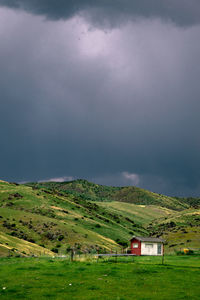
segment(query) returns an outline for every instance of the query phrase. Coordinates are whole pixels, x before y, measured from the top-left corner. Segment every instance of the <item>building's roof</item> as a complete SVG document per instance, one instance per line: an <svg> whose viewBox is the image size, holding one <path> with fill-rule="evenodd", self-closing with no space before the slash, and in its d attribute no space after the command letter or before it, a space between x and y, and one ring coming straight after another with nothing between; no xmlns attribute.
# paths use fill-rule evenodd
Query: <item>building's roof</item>
<svg viewBox="0 0 200 300"><path fill-rule="evenodd" d="M159 242L163 243L166 241L164 239L151 237L145 237L133 236L131 239L131 240L136 239L142 242Z"/></svg>

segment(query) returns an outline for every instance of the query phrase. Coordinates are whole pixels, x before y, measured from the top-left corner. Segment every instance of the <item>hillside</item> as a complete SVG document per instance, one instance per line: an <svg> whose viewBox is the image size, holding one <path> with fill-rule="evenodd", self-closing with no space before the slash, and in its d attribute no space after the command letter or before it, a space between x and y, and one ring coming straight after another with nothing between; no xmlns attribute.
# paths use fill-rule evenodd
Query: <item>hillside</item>
<svg viewBox="0 0 200 300"><path fill-rule="evenodd" d="M120 212L114 214L112 211L101 206L71 194L63 194L42 189L38 189L26 186L0 182L0 232L7 236L11 236L33 244L36 244L55 253L64 254L72 247L82 251L109 250L120 249L120 244L126 243L134 233L142 235L147 234L146 229L140 224L134 221L134 213L128 217ZM19 252L21 255L21 251L17 246L17 240L15 248L8 239L7 244L0 238L1 248L7 246L12 249L16 248L18 250L13 250L13 254ZM25 251L24 256L29 254Z"/></svg>
<svg viewBox="0 0 200 300"><path fill-rule="evenodd" d="M133 187L128 188L110 187L101 186L81 180L65 183L33 183L25 185L4 182L0 182L0 256L22 255L26 256L35 255L66 255L72 248L79 252L115 251L127 246L132 235L140 235L145 236L152 235L166 237L169 251L188 244L196 248L200 247L199 238L199 209L190 206L185 200L182 204L181 200L156 194ZM121 194L124 199L118 199ZM131 189L134 194L131 196ZM126 201L116 201L116 199Z"/></svg>
<svg viewBox="0 0 200 300"><path fill-rule="evenodd" d="M167 217L153 220L153 222L149 223L147 229L151 235L158 236L156 237L162 236L166 241L166 249L167 253L174 253L174 251L178 251L186 247L190 248L194 250L200 250L200 208L195 209L191 208L180 212L176 212L172 214Z"/></svg>
<svg viewBox="0 0 200 300"><path fill-rule="evenodd" d="M132 186L128 187L113 187L100 185L89 182L86 180L79 179L74 181L59 183L53 182L31 183L26 185L31 186L37 188L45 188L52 191L59 191L61 192L75 195L91 201L109 201L116 201L129 203L143 205L154 205L164 207L175 210L182 210L190 207L190 203L187 203L187 198L183 199L180 198L170 197L159 194L154 193L140 188Z"/></svg>

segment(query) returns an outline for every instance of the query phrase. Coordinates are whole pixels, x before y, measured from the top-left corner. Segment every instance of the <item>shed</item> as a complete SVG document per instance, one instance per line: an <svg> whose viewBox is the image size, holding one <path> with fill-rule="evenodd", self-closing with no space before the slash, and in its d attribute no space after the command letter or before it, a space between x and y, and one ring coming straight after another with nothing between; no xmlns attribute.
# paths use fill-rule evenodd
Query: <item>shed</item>
<svg viewBox="0 0 200 300"><path fill-rule="evenodd" d="M164 244L165 240L160 238L148 237L143 237L133 236L130 241L131 241L131 254L134 254L139 256L143 255L147 255L162 256L164 253Z"/></svg>

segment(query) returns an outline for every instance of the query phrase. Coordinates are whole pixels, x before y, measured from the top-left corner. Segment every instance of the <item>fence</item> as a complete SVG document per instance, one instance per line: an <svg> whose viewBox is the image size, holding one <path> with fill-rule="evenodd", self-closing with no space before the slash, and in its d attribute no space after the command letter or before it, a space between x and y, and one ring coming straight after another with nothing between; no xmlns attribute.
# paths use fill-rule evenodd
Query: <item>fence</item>
<svg viewBox="0 0 200 300"><path fill-rule="evenodd" d="M116 253L118 252L112 253L104 253L98 254L100 253L94 254L76 254L74 250L71 250L71 252L69 256L67 257L69 258L71 262L76 261L97 261L97 262L101 259L103 259L103 261L111 261L110 257L111 258L114 258L115 263L116 262L120 260L118 258L122 257L123 258L131 258L131 260L122 260L125 262L133 262L136 256L135 254L123 253ZM161 258L161 263L164 264L164 255L160 255L162 256L157 256Z"/></svg>

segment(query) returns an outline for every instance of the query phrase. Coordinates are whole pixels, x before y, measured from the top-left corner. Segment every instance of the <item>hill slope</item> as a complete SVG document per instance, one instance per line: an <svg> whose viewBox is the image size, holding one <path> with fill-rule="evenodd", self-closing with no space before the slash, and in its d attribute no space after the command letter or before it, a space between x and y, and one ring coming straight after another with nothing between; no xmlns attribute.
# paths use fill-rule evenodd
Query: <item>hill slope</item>
<svg viewBox="0 0 200 300"><path fill-rule="evenodd" d="M43 189L38 189L22 185L18 185L0 182L0 232L7 235L32 243L61 254L66 254L67 249L73 247L79 250L91 251L97 249L120 249L120 243L127 242L133 234L138 234L142 235L147 234L146 229L140 224L134 221L134 214L128 216L121 212L117 213L113 213L110 209L71 194L62 194L58 192L53 192Z"/></svg>
<svg viewBox="0 0 200 300"><path fill-rule="evenodd" d="M170 215L166 218L155 219L148 225L147 229L151 235L158 236L156 237L162 236L166 241L166 249L168 253L181 250L185 247L190 248L194 250L200 250L200 209L191 208L180 212L176 212Z"/></svg>
<svg viewBox="0 0 200 300"><path fill-rule="evenodd" d="M89 182L85 180L80 179L69 182L58 183L56 182L28 183L27 185L37 188L45 188L52 191L59 191L65 193L81 196L85 199L92 201L115 201L124 202L142 205L155 205L175 210L182 210L190 207L186 200L180 199L174 197L170 197L158 194L139 188L133 186L127 187L113 187L100 185Z"/></svg>
<svg viewBox="0 0 200 300"><path fill-rule="evenodd" d="M33 183L25 185L20 185L12 183L0 182L0 256L11 255L45 255L66 254L72 247L78 251L86 252L119 250L122 245L126 246L132 235L140 235L145 236L150 235L166 237L168 250L176 249L180 244L184 246L188 244L192 247L200 247L199 239L199 209L191 208L187 201L182 203L181 200L156 194L133 187L125 188L99 186L82 180L72 182L66 183ZM118 199L127 201L115 201ZM195 199L195 205L199 203Z"/></svg>

